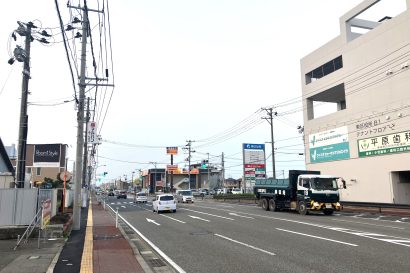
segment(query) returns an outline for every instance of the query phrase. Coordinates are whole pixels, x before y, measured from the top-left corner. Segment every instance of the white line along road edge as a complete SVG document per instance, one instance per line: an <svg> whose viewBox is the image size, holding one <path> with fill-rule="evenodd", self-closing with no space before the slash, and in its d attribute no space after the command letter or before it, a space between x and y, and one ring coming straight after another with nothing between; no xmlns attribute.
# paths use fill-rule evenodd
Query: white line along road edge
<svg viewBox="0 0 410 273"><path fill-rule="evenodd" d="M306 234L293 231L277 228L275 229L282 231L296 234L309 237L315 238L323 240L331 241L337 243L353 246L357 246L359 245L344 242L335 240L322 237Z"/></svg>
<svg viewBox="0 0 410 273"><path fill-rule="evenodd" d="M140 232L133 226L123 217L119 214L118 213L118 217L119 217L130 227L147 243L163 258L178 272L181 273L187 273L179 266L170 258L155 245ZM110 209L114 211L111 207L109 205Z"/></svg>
<svg viewBox="0 0 410 273"><path fill-rule="evenodd" d="M240 242L231 238L218 234L214 234L214 235L227 240L244 246L251 248L272 256L277 255L273 253L259 248L242 242Z"/></svg>

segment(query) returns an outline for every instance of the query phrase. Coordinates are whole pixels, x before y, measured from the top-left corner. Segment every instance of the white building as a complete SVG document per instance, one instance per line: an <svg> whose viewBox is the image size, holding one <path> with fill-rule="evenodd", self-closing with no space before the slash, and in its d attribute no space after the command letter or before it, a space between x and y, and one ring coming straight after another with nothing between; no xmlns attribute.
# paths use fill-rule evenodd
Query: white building
<svg viewBox="0 0 410 273"><path fill-rule="evenodd" d="M377 11L388 12L387 8L378 9L379 6L393 7L393 2L389 0L365 0L340 18L340 35L302 59L301 64L305 143L306 164L308 170L319 170L325 174L339 175L345 178L348 188L341 193L341 199L345 201L410 204L410 28L410 0L403 0L402 10L394 14L377 14ZM325 104L333 104L334 111L323 116L319 115Z"/></svg>

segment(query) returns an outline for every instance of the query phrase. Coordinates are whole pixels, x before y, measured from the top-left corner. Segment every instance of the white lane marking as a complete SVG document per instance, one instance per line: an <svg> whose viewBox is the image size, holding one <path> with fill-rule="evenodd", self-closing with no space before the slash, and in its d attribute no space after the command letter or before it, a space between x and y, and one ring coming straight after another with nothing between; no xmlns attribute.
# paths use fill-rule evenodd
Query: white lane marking
<svg viewBox="0 0 410 273"><path fill-rule="evenodd" d="M340 232L367 238L403 246L410 247L410 239L381 234L371 233L360 231L349 229L337 227L311 223L288 219L268 216L264 215L260 215L251 213L241 212L243 214L270 219L300 224L316 227L327 229ZM199 207L208 208L216 210L220 210L230 212L234 212L234 211L215 208L210 207L196 206Z"/></svg>
<svg viewBox="0 0 410 273"><path fill-rule="evenodd" d="M124 217L119 214L117 215L130 227L147 243L163 258L178 272L181 273L187 273L179 266L170 258L154 244L149 240L139 231L127 221ZM110 206L107 207L109 207L115 212Z"/></svg>
<svg viewBox="0 0 410 273"><path fill-rule="evenodd" d="M185 210L194 212L202 214L216 217L225 219L230 220L235 220L232 218L230 218L222 216L211 214L203 212L193 210L184 208L180 208L181 210Z"/></svg>
<svg viewBox="0 0 410 273"><path fill-rule="evenodd" d="M210 220L204 219L196 216L188 215L189 217L200 220L208 222L210 222Z"/></svg>
<svg viewBox="0 0 410 273"><path fill-rule="evenodd" d="M235 213L229 213L229 215L240 217L250 219L255 219L255 218L247 216L240 215Z"/></svg>
<svg viewBox="0 0 410 273"><path fill-rule="evenodd" d="M111 204L110 202L111 205L116 204L112 202Z"/></svg>
<svg viewBox="0 0 410 273"><path fill-rule="evenodd" d="M176 219L172 217L161 214L161 216L168 218L181 223L185 224L187 223L180 220Z"/></svg>
<svg viewBox="0 0 410 273"><path fill-rule="evenodd" d="M282 231L296 234L309 237L315 238L328 241L334 242L347 245L354 246L358 246L358 245L345 242L340 241L327 238L311 235L288 230L277 228L275 229Z"/></svg>
<svg viewBox="0 0 410 273"><path fill-rule="evenodd" d="M127 202L130 204L134 203L131 201L132 202Z"/></svg>
<svg viewBox="0 0 410 273"><path fill-rule="evenodd" d="M386 227L396 229L402 229L402 230L406 228L397 227L393 226L382 225L374 224L369 223L359 222L344 220L336 219L331 219L334 221L343 222L354 223L366 225L377 226L382 227Z"/></svg>
<svg viewBox="0 0 410 273"><path fill-rule="evenodd" d="M244 246L251 248L272 256L276 255L276 254L262 249L245 243L241 242L225 236L218 234L214 234L214 235L227 240Z"/></svg>
<svg viewBox="0 0 410 273"><path fill-rule="evenodd" d="M123 208L127 208L125 206L121 206Z"/></svg>
<svg viewBox="0 0 410 273"><path fill-rule="evenodd" d="M147 221L152 223L158 226L160 226L160 224L156 222L154 222L156 221L148 218L146 218Z"/></svg>

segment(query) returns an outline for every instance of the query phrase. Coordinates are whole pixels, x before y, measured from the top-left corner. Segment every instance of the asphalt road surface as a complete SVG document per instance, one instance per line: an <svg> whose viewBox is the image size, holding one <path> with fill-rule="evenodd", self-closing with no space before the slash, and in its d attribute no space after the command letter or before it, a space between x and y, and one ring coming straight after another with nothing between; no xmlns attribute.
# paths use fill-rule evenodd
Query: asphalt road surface
<svg viewBox="0 0 410 273"><path fill-rule="evenodd" d="M370 218L363 215L334 213L335 215L327 216L320 214L302 216L293 212L276 212L264 211L258 206L221 203L210 200L198 200L192 204L177 204L177 213L153 213L151 201L146 204L134 204L131 195L128 200L109 198L106 204L115 210L118 208L120 215L158 249L164 253L170 261L174 263L179 272L207 273L212 272L293 272L325 272L352 272L363 273L410 272L410 221L406 218Z"/></svg>

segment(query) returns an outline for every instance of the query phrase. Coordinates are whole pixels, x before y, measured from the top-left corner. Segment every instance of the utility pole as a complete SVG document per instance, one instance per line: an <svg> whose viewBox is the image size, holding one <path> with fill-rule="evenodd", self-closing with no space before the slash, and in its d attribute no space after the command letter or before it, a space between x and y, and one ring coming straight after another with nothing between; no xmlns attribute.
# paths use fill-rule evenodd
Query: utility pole
<svg viewBox="0 0 410 273"><path fill-rule="evenodd" d="M276 179L275 160L274 140L273 131L273 115L277 116L277 112L273 112L273 108L272 107L268 108L261 108L266 111L268 115L268 117L261 118L267 120L271 127L271 139L272 157L272 163L273 179Z"/></svg>
<svg viewBox="0 0 410 273"><path fill-rule="evenodd" d="M210 182L210 172L209 163L210 165L209 158L209 153L207 153L208 157L208 162L207 166L208 176L207 181L208 179L208 188L209 190Z"/></svg>
<svg viewBox="0 0 410 273"><path fill-rule="evenodd" d="M224 154L222 151L222 157L221 155L222 163L221 161L222 165L221 163L222 169L222 187L224 184L225 179L225 175L224 160Z"/></svg>
<svg viewBox="0 0 410 273"><path fill-rule="evenodd" d="M78 125L77 130L77 138L76 157L75 188L73 210L73 230L80 230L81 212L80 208L81 206L81 193L82 165L82 153L84 142L84 109L85 89L86 85L85 81L86 65L86 53L88 22L88 18L87 7L83 7L82 37L81 58L80 78L79 91L79 99L77 117L77 121Z"/></svg>
<svg viewBox="0 0 410 273"><path fill-rule="evenodd" d="M87 178L87 173L88 153L88 124L90 120L90 108L89 110L90 104L90 99L88 96L87 101L87 109L85 121L85 129L84 146L83 155L82 176L82 187L83 191L82 198L83 196L82 205L83 208L87 207L88 193L89 188L90 184Z"/></svg>
<svg viewBox="0 0 410 273"><path fill-rule="evenodd" d="M27 142L28 120L27 111L28 89L28 85L30 77L30 59L31 37L32 39L31 32L32 28L36 28L32 22L26 23L26 30L20 34L25 34L25 54L23 71L22 88L22 92L20 112L19 132L18 145L17 175L17 179L16 184L17 188L24 188L25 176L26 147ZM22 23L18 22L20 26L24 28Z"/></svg>
<svg viewBox="0 0 410 273"><path fill-rule="evenodd" d="M189 180L188 184L188 188L191 189L191 153L195 152L195 151L191 149L192 142L196 142L195 141L189 140L185 141L189 143L186 144L186 147L182 149L188 150L188 176Z"/></svg>

